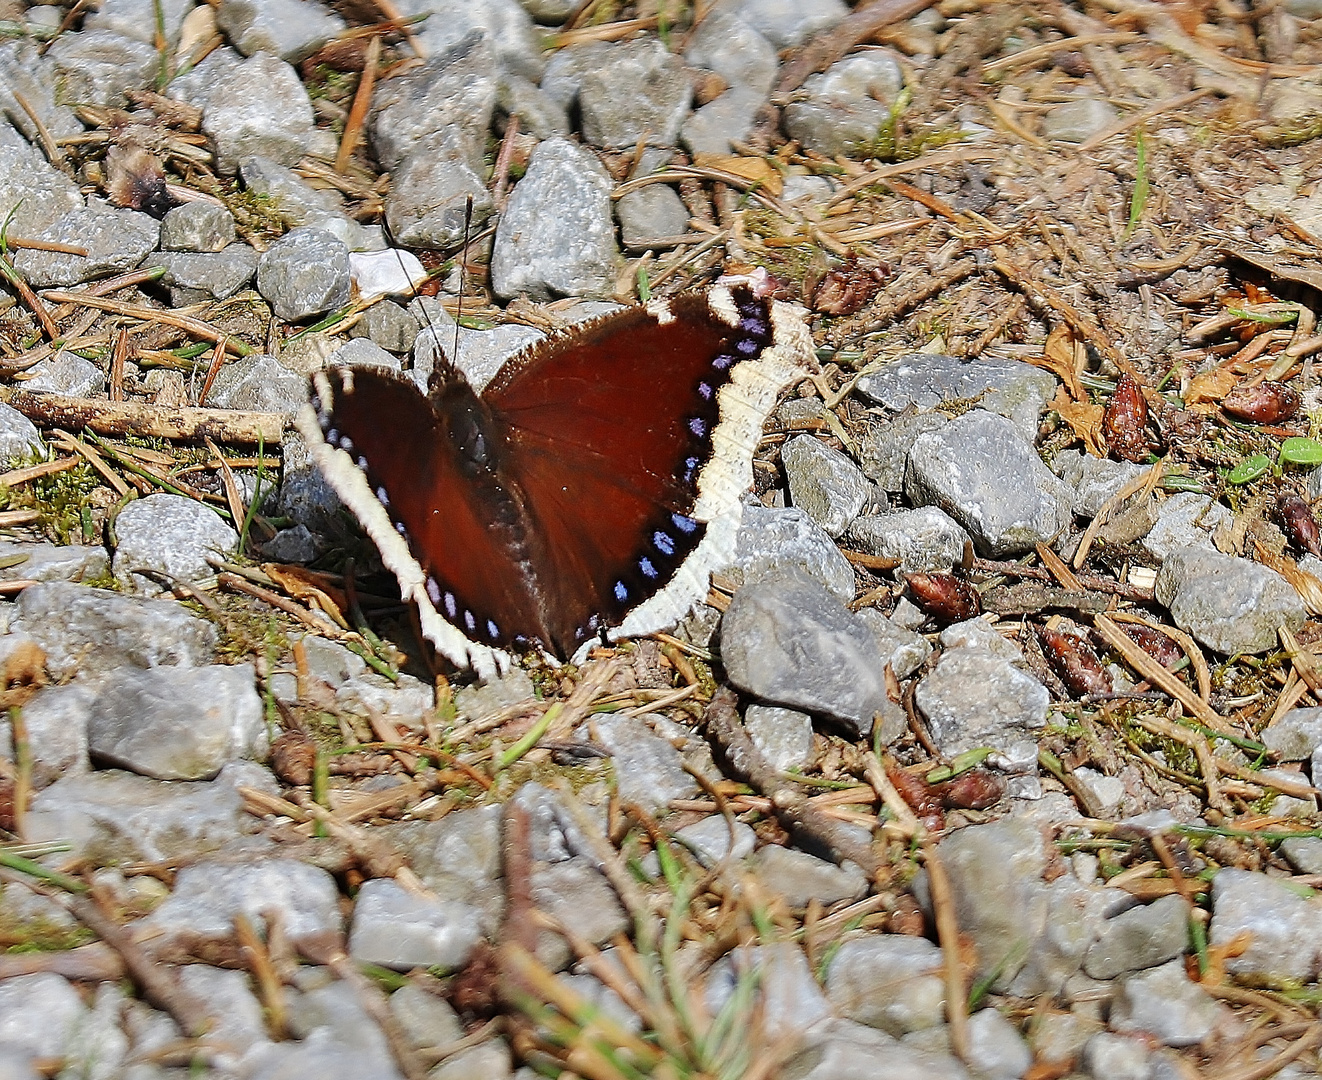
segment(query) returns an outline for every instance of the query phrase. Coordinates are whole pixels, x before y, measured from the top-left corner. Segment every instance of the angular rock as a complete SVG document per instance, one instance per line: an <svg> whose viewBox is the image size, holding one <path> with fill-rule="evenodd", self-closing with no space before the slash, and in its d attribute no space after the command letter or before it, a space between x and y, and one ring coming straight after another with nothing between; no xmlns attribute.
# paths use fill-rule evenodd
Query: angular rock
<svg viewBox="0 0 1322 1080"><path fill-rule="evenodd" d="M485 221L494 209L490 194L485 182L481 143L469 137L459 127L448 127L420 138L392 173L391 186L386 206L387 222L398 244L442 249L463 240L471 200L473 228Z"/></svg>
<svg viewBox="0 0 1322 1080"><path fill-rule="evenodd" d="M1159 965L1182 955L1188 947L1190 907L1187 900L1177 894L1158 898L1150 904L1136 906L1109 919L1103 929L1101 937L1090 947L1084 959L1083 969L1089 976L1099 979L1110 979L1125 973Z"/></svg>
<svg viewBox="0 0 1322 1080"><path fill-rule="evenodd" d="M716 7L691 33L683 57L690 65L715 72L733 86L748 88L765 97L771 90L778 68L778 60L775 47L738 14L726 8Z"/></svg>
<svg viewBox="0 0 1322 1080"><path fill-rule="evenodd" d="M60 83L64 100L120 108L127 104L127 91L147 88L156 74L160 59L157 51L150 42L107 30L92 30L61 35L52 42L46 54L53 66Z"/></svg>
<svg viewBox="0 0 1322 1080"><path fill-rule="evenodd" d="M996 557L1032 550L1038 543L1050 543L1069 526L1073 514L1069 489L1045 467L1031 446L1024 442L1008 419L978 408L965 414L939 430L918 436L909 455L904 491L916 506L936 505L966 529L981 555Z"/></svg>
<svg viewBox="0 0 1322 1080"><path fill-rule="evenodd" d="M1115 123L1118 116L1116 109L1107 101L1093 97L1082 97L1076 100L1057 105L1042 117L1042 133L1044 138L1053 141L1080 143Z"/></svg>
<svg viewBox="0 0 1322 1080"><path fill-rule="evenodd" d="M871 935L846 941L835 954L827 971L826 992L837 1015L881 1029L897 1038L908 1032L942 1024L945 1019L945 990L941 949L925 938L900 935Z"/></svg>
<svg viewBox="0 0 1322 1080"><path fill-rule="evenodd" d="M173 298L186 292L189 297L200 295L216 299L227 299L252 282L258 263L257 253L246 243L233 243L222 250L213 252L163 251L149 255L143 265L147 267L165 267L165 272L159 280L161 284L171 289Z"/></svg>
<svg viewBox="0 0 1322 1080"><path fill-rule="evenodd" d="M745 712L744 725L751 739L772 767L782 771L804 770L811 764L813 757L813 731L811 719L807 714L790 709L750 704Z"/></svg>
<svg viewBox="0 0 1322 1080"><path fill-rule="evenodd" d="M1123 978L1112 1004L1110 1023L1113 1030L1122 1033L1147 1033L1169 1046L1180 1047L1197 1045L1227 1019L1230 1011L1199 985L1188 978L1181 960L1172 960L1166 964Z"/></svg>
<svg viewBox="0 0 1322 1080"><path fill-rule="evenodd" d="M226 763L243 757L262 757L269 748L265 720L252 664L187 668L128 669L102 682L90 704L87 725L88 751L100 761L160 780L200 780L214 778Z"/></svg>
<svg viewBox="0 0 1322 1080"><path fill-rule="evenodd" d="M902 679L913 673L925 662L932 652L932 647L923 636L896 623L873 608L863 608L856 613L873 632L883 664L889 664L898 678Z"/></svg>
<svg viewBox="0 0 1322 1080"><path fill-rule="evenodd" d="M261 52L270 53L291 64L297 64L321 48L345 29L344 21L313 0L223 0L216 12L217 26L240 52L248 56Z"/></svg>
<svg viewBox="0 0 1322 1080"><path fill-rule="evenodd" d="M15 409L7 404L0 403L0 460L11 461L18 459L45 457L46 448L35 425Z"/></svg>
<svg viewBox="0 0 1322 1080"><path fill-rule="evenodd" d="M42 231L36 239L75 246L87 251L85 256L56 251L22 250L14 258L15 267L34 288L68 286L94 278L124 271L136 266L157 246L160 224L148 215L131 210L119 210L108 207L89 207L71 211Z"/></svg>
<svg viewBox="0 0 1322 1080"><path fill-rule="evenodd" d="M810 1027L780 1074L785 1080L970 1080L971 1074L952 1055L912 1048L876 1029L845 1019L831 1018Z"/></svg>
<svg viewBox="0 0 1322 1080"><path fill-rule="evenodd" d="M944 652L934 668L918 685L915 700L927 720L929 731L940 752L948 757L985 745L1002 749L1045 726L1050 695L1043 685L1011 662L981 648L955 648Z"/></svg>
<svg viewBox="0 0 1322 1080"><path fill-rule="evenodd" d="M692 155L728 155L734 152L735 144L745 142L752 131L759 112L766 103L766 96L762 92L741 86L735 86L691 114L681 129L680 140Z"/></svg>
<svg viewBox="0 0 1322 1080"><path fill-rule="evenodd" d="M82 207L84 203L76 185L67 177L56 169L7 121L0 124L0 214L4 214L14 232L29 236L39 235L66 215Z"/></svg>
<svg viewBox="0 0 1322 1080"><path fill-rule="evenodd" d="M1210 548L1195 547L1174 550L1164 558L1153 589L1157 601L1167 607L1176 625L1193 635L1201 644L1224 654L1263 654L1278 648L1278 629L1283 625L1296 632L1308 616L1300 596L1281 575L1256 562L1223 554Z"/></svg>
<svg viewBox="0 0 1322 1080"><path fill-rule="evenodd" d="M90 771L88 751L88 721L94 696L88 688L78 684L44 687L22 707L22 719L27 731L32 764L33 787L38 790L55 782L63 776L73 777ZM0 756L15 760L10 719L0 719Z"/></svg>
<svg viewBox="0 0 1322 1080"><path fill-rule="evenodd" d="M916 353L899 357L879 371L861 378L857 386L859 393L894 412L900 412L908 408L933 409L944 402L977 399L978 408L1010 419L1023 440L1031 442L1036 438L1039 416L1056 391L1056 379L1050 373L1023 362L979 359L969 362L937 354ZM919 424L916 416L896 423ZM921 426L935 421L923 420Z"/></svg>
<svg viewBox="0 0 1322 1080"><path fill-rule="evenodd" d="M728 858L731 862L737 862L753 852L756 842L756 835L751 826L735 821L733 831L722 816L714 815L677 830L674 835L674 839L689 849L704 867L714 867Z"/></svg>
<svg viewBox="0 0 1322 1080"><path fill-rule="evenodd" d="M192 666L212 662L218 636L214 626L190 613L173 601L157 601L125 597L110 591L57 581L42 583L24 590L16 602L10 632L21 632L33 638L45 652L48 671L55 680L65 679L76 673L87 675L118 671L121 667Z"/></svg>
<svg viewBox="0 0 1322 1080"><path fill-rule="evenodd" d="M864 515L854 519L847 532L848 542L866 553L880 558L900 560L897 570L901 572L949 572L954 565L964 559L966 548L972 541L968 533L944 511L935 506L924 506L916 509Z"/></svg>
<svg viewBox="0 0 1322 1080"><path fill-rule="evenodd" d="M266 354L255 354L222 366L216 377L208 403L216 407L266 412L295 412L307 399L308 381L286 367L273 357Z"/></svg>
<svg viewBox="0 0 1322 1080"><path fill-rule="evenodd" d="M411 0L401 9L412 14L431 13L421 27L420 41L429 56L437 56L477 41L489 53L494 70L506 70L534 81L541 77L543 65L531 18L516 0Z"/></svg>
<svg viewBox="0 0 1322 1080"><path fill-rule="evenodd" d="M788 572L801 574L819 582L841 601L851 600L855 593L853 568L828 535L803 510L795 508L770 508L749 504L744 509L737 541L734 565L722 571L738 586L782 575Z"/></svg>
<svg viewBox="0 0 1322 1080"><path fill-rule="evenodd" d="M379 878L364 882L357 895L349 941L349 954L360 963L372 963L399 970L436 967L451 971L463 968L481 936L478 910L462 902L435 900L409 892L391 878Z"/></svg>
<svg viewBox="0 0 1322 1080"><path fill-rule="evenodd" d="M271 305L277 317L290 322L304 320L326 313L345 304L351 296L348 251L344 243L327 231L310 226L304 226L289 231L259 258L256 273L258 291Z"/></svg>
<svg viewBox="0 0 1322 1080"><path fill-rule="evenodd" d="M1211 535L1216 530L1231 523L1233 516L1227 507L1205 495L1192 492L1179 492L1166 499L1160 506L1156 522L1142 540L1142 546L1151 554L1162 559L1174 551L1195 546L1212 547Z"/></svg>
<svg viewBox="0 0 1322 1080"><path fill-rule="evenodd" d="M539 301L566 295L608 296L613 290L618 258L610 199L612 181L593 153L562 138L541 142L533 154L525 176L516 187L497 228L491 259L491 278L494 291L506 299L524 293Z"/></svg>
<svg viewBox="0 0 1322 1080"><path fill-rule="evenodd" d="M232 175L244 159L257 156L268 158L282 165L293 165L310 148L314 129L313 111L307 92L293 67L269 53L259 52L238 65L234 72L215 85L206 96L203 108L202 132L210 139L215 151L217 169L224 175Z"/></svg>
<svg viewBox="0 0 1322 1080"><path fill-rule="evenodd" d="M236 240L236 225L234 216L227 208L204 201L191 201L175 207L168 211L161 220L160 231L161 250L199 253L220 252Z"/></svg>
<svg viewBox="0 0 1322 1080"><path fill-rule="evenodd" d="M869 486L857 465L844 454L808 434L789 439L782 448L782 462L786 473L790 495L794 505L804 510L832 538L839 537L857 517L869 500Z"/></svg>
<svg viewBox="0 0 1322 1080"><path fill-rule="evenodd" d="M1222 946L1244 931L1252 935L1244 952L1226 959L1227 972L1258 985L1285 986L1315 981L1322 966L1322 905L1315 899L1306 899L1286 883L1262 873L1226 867L1216 873L1212 883L1212 917L1209 927L1209 942Z"/></svg>
<svg viewBox="0 0 1322 1080"><path fill-rule="evenodd" d="M115 576L124 589L142 595L155 596L165 591L165 586L141 570L160 571L174 579L193 582L211 577L215 572L207 561L208 556L229 556L238 546L238 535L217 513L195 500L162 492L133 501L120 512L115 522L117 543L113 565Z"/></svg>
<svg viewBox="0 0 1322 1080"><path fill-rule="evenodd" d="M27 819L29 841L36 843L58 840L71 846L59 859L82 858L94 864L177 862L188 861L243 841L259 827L246 810L236 788L244 784L273 794L279 790L270 773L255 764L245 762L228 765L215 780L194 782L157 781L113 770L63 778L35 795Z"/></svg>
<svg viewBox="0 0 1322 1080"><path fill-rule="evenodd" d="M92 397L101 391L105 380L101 369L95 364L74 353L61 349L52 356L38 362L28 369L31 378L24 382L24 390L29 392L56 393L76 397Z"/></svg>
<svg viewBox="0 0 1322 1080"><path fill-rule="evenodd" d="M578 102L583 136L590 145L605 149L622 149L635 146L643 138L651 145L674 146L691 101L691 87L680 60L654 38L609 45L600 63L584 73L579 83Z"/></svg>
<svg viewBox="0 0 1322 1080"><path fill-rule="evenodd" d="M606 878L584 857L577 856L563 861L535 866L531 875L532 899L537 908L548 913L568 929L594 944L600 944L629 929L630 921ZM551 970L561 970L573 958L569 946L560 935L548 930L539 932L536 957Z"/></svg>
<svg viewBox="0 0 1322 1080"><path fill-rule="evenodd" d="M620 716L600 717L594 722L600 743L612 755L618 794L621 799L637 803L650 811L664 811L671 800L697 797L701 790L697 782L685 769L682 755L669 741L658 736L641 718Z"/></svg>
<svg viewBox="0 0 1322 1080"><path fill-rule="evenodd" d="M1322 744L1322 707L1304 707L1291 709L1278 720L1262 731L1260 737L1263 743L1276 759L1282 761L1298 761L1310 758Z"/></svg>
<svg viewBox="0 0 1322 1080"><path fill-rule="evenodd" d="M871 729L875 714L889 711L884 676L872 631L820 585L802 577L786 575L756 582L738 589L721 625L721 654L731 684L763 701L830 716L848 726L856 735L866 735Z"/></svg>
<svg viewBox="0 0 1322 1080"><path fill-rule="evenodd" d="M765 889L782 897L790 908L804 908L814 899L827 907L842 900L857 900L867 892L867 876L853 863L837 865L798 850L773 844L763 848L753 859L753 869Z"/></svg>
<svg viewBox="0 0 1322 1080"><path fill-rule="evenodd" d="M802 949L792 941L765 945L743 946L728 954L712 967L707 977L705 1002L712 1015L716 1015L736 991L740 980L756 979L756 1008L766 1031L800 1032L830 1016L830 1007L815 979Z"/></svg>

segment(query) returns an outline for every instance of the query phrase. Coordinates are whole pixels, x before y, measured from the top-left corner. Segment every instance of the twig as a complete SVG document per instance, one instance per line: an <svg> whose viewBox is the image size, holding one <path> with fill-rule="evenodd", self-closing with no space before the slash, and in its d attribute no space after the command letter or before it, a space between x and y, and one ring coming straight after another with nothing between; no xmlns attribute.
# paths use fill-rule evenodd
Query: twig
<svg viewBox="0 0 1322 1080"><path fill-rule="evenodd" d="M110 363L110 375L108 393L109 400L119 402L124 401L124 380L125 364L129 348L129 338L127 328L121 328L117 336Z"/></svg>
<svg viewBox="0 0 1322 1080"><path fill-rule="evenodd" d="M45 305L28 284L17 272L8 259L0 254L0 275L11 284L25 305L32 311L48 341L55 342L60 336L59 331Z"/></svg>
<svg viewBox="0 0 1322 1080"><path fill-rule="evenodd" d="M318 619L315 613L272 591L250 583L236 574L226 572L217 575L218 586L249 595L291 615L319 634L338 641L359 640L357 635L336 627L327 616L324 622Z"/></svg>
<svg viewBox="0 0 1322 1080"><path fill-rule="evenodd" d="M14 487L35 479L65 471L76 466L80 461L75 457L66 457L24 468L11 470L0 474L0 487Z"/></svg>
<svg viewBox="0 0 1322 1080"><path fill-rule="evenodd" d="M1109 127L1093 135L1077 146L1077 153L1081 155L1087 153L1109 139L1164 113L1181 110L1213 92L1212 88L1205 87L1154 104L1137 112L1124 117Z"/></svg>
<svg viewBox="0 0 1322 1080"><path fill-rule="evenodd" d="M1181 646L1189 660L1195 674L1199 695L1205 702L1209 699L1211 691L1211 682L1210 669L1202 652L1192 637L1178 628L1152 622L1136 614L1116 611L1109 613L1109 617L1120 622L1146 626L1169 637Z"/></svg>
<svg viewBox="0 0 1322 1080"><path fill-rule="evenodd" d="M935 843L929 838L922 844L923 860L928 872L928 879L938 940L942 950L948 1029L952 1052L964 1062L971 1060L968 1027L968 996L961 965L959 931L952 886L943 864L937 853Z"/></svg>
<svg viewBox="0 0 1322 1080"><path fill-rule="evenodd" d="M0 387L0 401L13 407L41 427L88 428L102 435L135 435L176 440L202 440L209 437L221 444L277 444L288 421L287 414L184 407L166 411L154 405L138 402L112 402L56 394L36 393L16 388Z"/></svg>
<svg viewBox="0 0 1322 1080"><path fill-rule="evenodd" d="M374 34L369 42L360 79L344 128L334 165L336 173L346 173L351 158L361 139L363 126L370 105L372 90L375 82L382 49L382 35Z"/></svg>
<svg viewBox="0 0 1322 1080"><path fill-rule="evenodd" d="M1084 533L1072 561L1074 569L1079 569L1085 560L1098 533L1110 516L1124 501L1144 488L1153 489L1159 482L1165 468L1165 458L1156 462L1151 468L1135 477L1105 501L1095 514Z"/></svg>
<svg viewBox="0 0 1322 1080"><path fill-rule="evenodd" d="M828 33L821 35L803 48L795 59L786 65L777 88L778 93L785 94L797 89L809 75L826 68L841 58L858 44L871 38L891 24L907 19L931 6L933 0L876 0L854 12L839 23Z"/></svg>
<svg viewBox="0 0 1322 1080"><path fill-rule="evenodd" d="M732 768L771 801L774 813L788 830L809 836L832 854L837 861L853 861L873 880L882 867L871 846L858 840L838 823L807 803L807 797L780 778L778 773L766 760L748 735L738 717L735 692L722 687L713 697L704 715L707 732L720 746Z"/></svg>
<svg viewBox="0 0 1322 1080"><path fill-rule="evenodd" d="M52 441L59 445L76 453L86 460L89 464L116 493L118 497L122 498L129 494L129 487L119 475L110 467L96 450L70 434L57 428L52 431Z"/></svg>
<svg viewBox="0 0 1322 1080"><path fill-rule="evenodd" d="M119 315L172 326L203 340L223 343L226 350L240 357L250 355L254 350L244 343L200 320L178 315L168 310L121 302L98 296L89 291L71 292L60 290L48 290L43 295L44 299L53 302L87 306Z"/></svg>
<svg viewBox="0 0 1322 1080"><path fill-rule="evenodd" d="M44 153L52 166L66 174L72 173L66 158L56 143L41 117L25 97L16 88L10 87L10 94L33 124Z"/></svg>
<svg viewBox="0 0 1322 1080"><path fill-rule="evenodd" d="M1094 626L1110 646L1118 652L1128 664L1146 680L1179 701L1198 721L1217 732L1236 738L1240 737L1226 720L1214 711L1209 704L1191 690L1180 680L1133 641L1106 615L1094 615Z"/></svg>

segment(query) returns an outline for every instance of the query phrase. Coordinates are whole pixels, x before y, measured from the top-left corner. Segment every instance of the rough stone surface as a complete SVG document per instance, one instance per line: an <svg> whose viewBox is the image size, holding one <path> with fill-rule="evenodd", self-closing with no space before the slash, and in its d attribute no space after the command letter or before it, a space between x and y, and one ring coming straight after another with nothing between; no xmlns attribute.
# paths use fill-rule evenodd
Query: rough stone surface
<svg viewBox="0 0 1322 1080"><path fill-rule="evenodd" d="M881 1029L896 1037L911 1031L942 1024L945 1017L945 994L941 949L925 938L899 935L882 935L846 940L832 959L826 978L826 992L837 1015Z"/></svg>
<svg viewBox="0 0 1322 1080"><path fill-rule="evenodd" d="M765 888L781 896L791 908L804 908L812 899L829 906L842 900L858 900L867 891L867 879L861 870L852 863L837 865L795 849L771 845L762 849L754 858L754 870Z"/></svg>
<svg viewBox="0 0 1322 1080"><path fill-rule="evenodd" d="M1008 660L980 648L957 648L944 651L935 668L918 685L915 700L926 718L931 736L943 755L950 756L985 745L1002 748L1044 727L1050 695L1042 684Z"/></svg>
<svg viewBox="0 0 1322 1080"><path fill-rule="evenodd" d="M1155 598L1167 607L1176 625L1193 635L1202 644L1224 654L1246 653L1259 654L1275 650L1279 644L1278 629L1283 625L1296 632L1308 615L1298 594L1281 575L1256 562L1226 555L1208 548L1196 547L1173 550L1163 561L1155 583Z"/></svg>
<svg viewBox="0 0 1322 1080"><path fill-rule="evenodd" d="M613 756L617 789L620 798L640 805L651 811L663 811L671 800L699 797L700 789L696 780L684 770L682 755L670 742L654 733L644 721L634 717L615 716L598 718L594 723L600 743Z"/></svg>
<svg viewBox="0 0 1322 1080"><path fill-rule="evenodd" d="M802 435L789 439L782 448L782 463L786 472L790 496L794 505L804 510L831 538L839 537L850 525L869 501L869 487L858 466L845 455L812 436Z"/></svg>
<svg viewBox="0 0 1322 1080"><path fill-rule="evenodd" d="M898 570L902 572L950 571L953 565L963 560L966 548L972 541L968 533L944 511L935 506L923 506L915 509L864 515L854 519L846 534L847 540L859 550L880 558L899 560Z"/></svg>
<svg viewBox="0 0 1322 1080"><path fill-rule="evenodd" d="M731 683L765 702L831 716L863 736L870 731L875 713L887 711L889 703L874 636L866 626L819 584L794 575L765 579L739 589L722 621L721 652Z"/></svg>
<svg viewBox="0 0 1322 1080"><path fill-rule="evenodd" d="M141 595L155 596L167 591L167 586L141 570L158 571L184 582L197 582L216 573L207 561L208 556L227 556L237 550L238 534L214 511L192 499L161 492L132 502L121 511L116 520L117 545L113 565L115 576L123 588Z"/></svg>
<svg viewBox="0 0 1322 1080"><path fill-rule="evenodd" d="M1245 951L1226 960L1227 972L1260 984L1283 985L1316 980L1322 960L1322 907L1316 899L1306 899L1285 883L1261 873L1231 868L1220 869L1212 883L1212 917L1209 927L1209 941L1215 945L1225 944L1246 930L1252 936Z"/></svg>
<svg viewBox="0 0 1322 1080"><path fill-rule="evenodd" d="M409 892L392 879L380 878L363 883L356 900L349 940L349 954L358 961L403 970L415 967L440 968L450 971L463 967L481 935L478 911L467 903L435 900Z"/></svg>
<svg viewBox="0 0 1322 1080"><path fill-rule="evenodd" d="M346 303L350 297L349 253L343 242L325 230L307 226L289 231L258 259L256 274L258 292L270 303L278 318L288 321L300 321L328 312Z"/></svg>

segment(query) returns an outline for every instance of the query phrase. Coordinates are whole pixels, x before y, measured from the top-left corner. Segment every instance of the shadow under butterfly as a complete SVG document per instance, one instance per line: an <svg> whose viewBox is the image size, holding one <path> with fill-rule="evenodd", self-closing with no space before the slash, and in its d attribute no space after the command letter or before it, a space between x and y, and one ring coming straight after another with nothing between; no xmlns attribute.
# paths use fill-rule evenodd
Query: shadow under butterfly
<svg viewBox="0 0 1322 1080"><path fill-rule="evenodd" d="M313 459L376 545L407 600L417 604L423 633L449 661L486 678L507 668L510 648L538 647L562 659L581 657L594 642L648 634L675 625L706 592L711 571L732 563L744 494L752 484L752 459L765 422L782 391L815 364L811 336L797 309L764 296L756 280L725 279L708 290L610 313L538 342L508 360L480 397L455 366L440 356L424 395L410 376L374 367L339 367L315 375L310 402L295 418Z"/></svg>

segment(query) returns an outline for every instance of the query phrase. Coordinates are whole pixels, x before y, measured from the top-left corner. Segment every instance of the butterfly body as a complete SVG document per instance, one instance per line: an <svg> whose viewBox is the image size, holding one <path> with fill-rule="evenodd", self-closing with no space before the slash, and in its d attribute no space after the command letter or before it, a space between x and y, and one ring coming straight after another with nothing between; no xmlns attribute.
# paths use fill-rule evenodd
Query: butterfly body
<svg viewBox="0 0 1322 1080"><path fill-rule="evenodd" d="M406 597L418 604L424 632L448 659L486 674L505 666L508 648L535 644L569 658L603 634L613 638L652 632L679 619L706 590L709 571L732 557L743 493L751 483L751 460L765 420L782 388L811 363L811 338L796 313L741 286L711 292L616 312L539 343L510 360L479 397L456 369L442 365L432 376L425 396L410 377L373 368L339 368L315 376L312 404L297 417L314 459L377 545Z"/></svg>

